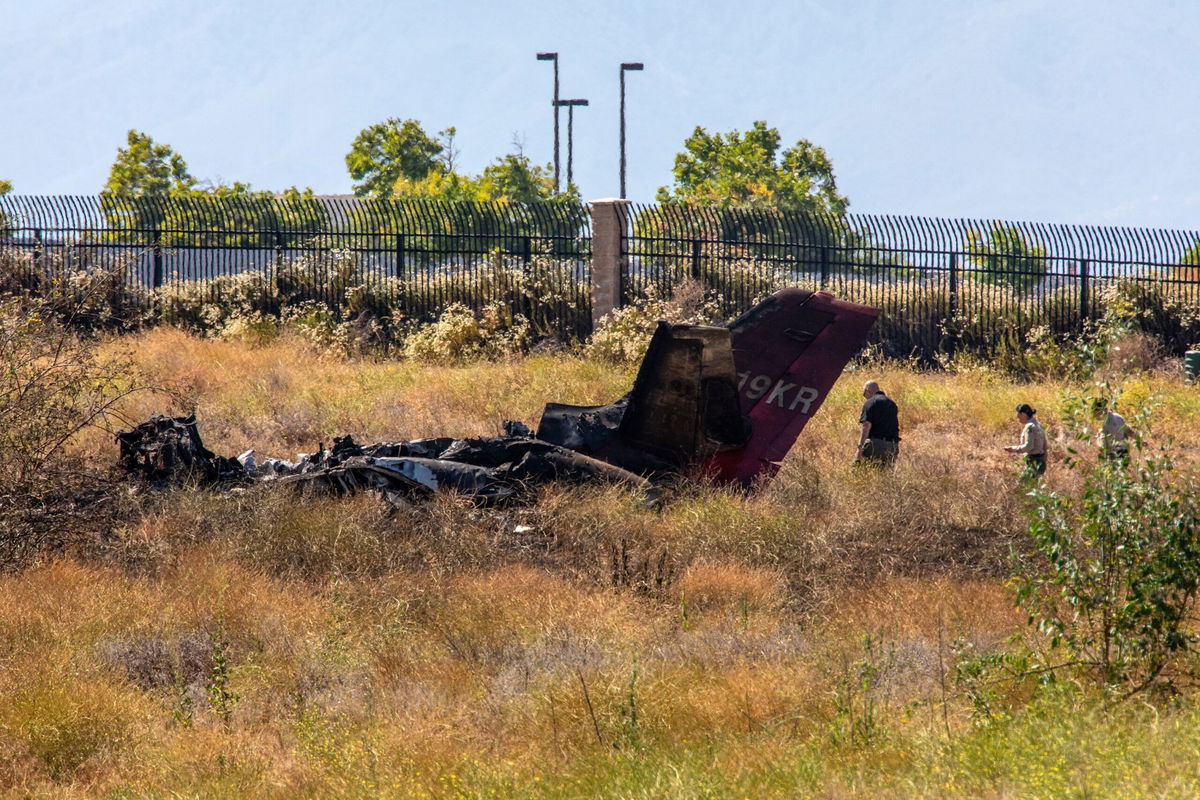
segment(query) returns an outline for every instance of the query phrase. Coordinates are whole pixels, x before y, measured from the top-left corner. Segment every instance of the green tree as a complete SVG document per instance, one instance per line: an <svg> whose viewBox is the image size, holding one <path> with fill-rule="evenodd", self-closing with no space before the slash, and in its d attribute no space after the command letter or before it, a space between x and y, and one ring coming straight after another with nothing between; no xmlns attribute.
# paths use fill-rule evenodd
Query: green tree
<svg viewBox="0 0 1200 800"><path fill-rule="evenodd" d="M782 151L779 130L757 120L748 131L710 134L699 125L684 143L684 150L675 156L673 187L660 187L657 194L658 202L741 208L748 207L813 212L841 216L846 210L849 201L838 191L831 161L822 148L802 139Z"/></svg>
<svg viewBox="0 0 1200 800"><path fill-rule="evenodd" d="M659 188L657 195L663 211L640 215L634 223L636 235L677 241L678 246L662 248L655 264L643 262L645 279L667 285L693 273L718 292L728 292L727 277L730 262L753 262L765 254L792 276L817 272L843 272L856 268L854 254L861 243L842 223L849 201L838 190L832 164L824 149L804 139L784 149L779 130L756 120L749 130L711 133L698 125L675 158L673 186ZM678 213L672 206L699 207L704 213Z"/></svg>
<svg viewBox="0 0 1200 800"><path fill-rule="evenodd" d="M300 189L292 187L280 193L254 189L248 184L236 182L197 189L174 196L165 205L161 228L169 232L162 237L165 245L245 247L269 247L293 245L329 228L328 210L316 198L311 188Z"/></svg>
<svg viewBox="0 0 1200 800"><path fill-rule="evenodd" d="M126 147L119 148L100 198L103 212L110 228L120 231L147 231L160 227L166 214L164 198L180 196L192 192L198 181L191 175L183 158L168 145L155 142L150 135L131 129L127 135ZM116 239L129 238L126 234L111 234Z"/></svg>
<svg viewBox="0 0 1200 800"><path fill-rule="evenodd" d="M967 261L979 270L978 276L986 282L1010 287L1019 292L1029 291L1037 286L1044 280L1048 267L1044 249L1039 243L1031 241L1015 226L996 226L986 233L972 229L967 231L966 252Z"/></svg>
<svg viewBox="0 0 1200 800"><path fill-rule="evenodd" d="M121 198L158 197L174 195L189 191L197 185L197 180L189 173L187 165L183 158L168 145L157 143L147 134L131 129L127 135L127 147L119 148L103 192Z"/></svg>
<svg viewBox="0 0 1200 800"><path fill-rule="evenodd" d="M510 154L500 158L486 168L476 181L480 199L492 201L504 201L526 203L546 202L556 199L552 169L549 165L541 166L532 164L529 158L522 154ZM578 190L570 185L563 194L578 200Z"/></svg>
<svg viewBox="0 0 1200 800"><path fill-rule="evenodd" d="M382 198L391 196L398 181L420 182L431 172L445 168L439 158L446 149L442 143L428 135L417 120L390 118L384 122L372 125L358 133L345 160L350 176L355 180L354 193L360 197ZM442 132L443 139L450 142L452 163L454 128Z"/></svg>
<svg viewBox="0 0 1200 800"><path fill-rule="evenodd" d="M145 242L150 231L157 229L165 231L160 240L165 245L269 247L288 244L328 228L328 214L310 189L291 188L279 194L255 189L242 182L214 185L199 180L191 174L183 157L167 144L158 143L148 134L130 129L126 147L119 148L101 197L101 204L114 238Z"/></svg>
<svg viewBox="0 0 1200 800"><path fill-rule="evenodd" d="M1200 281L1200 241L1185 251L1180 260L1178 266L1172 271L1176 280L1192 282Z"/></svg>
<svg viewBox="0 0 1200 800"><path fill-rule="evenodd" d="M551 167L532 164L526 155L509 154L501 157L486 167L480 175L472 176L441 168L435 168L418 181L402 178L396 181L387 196L396 199L424 199L454 202L492 203L531 203L579 201L578 190L572 185L564 192L555 193Z"/></svg>

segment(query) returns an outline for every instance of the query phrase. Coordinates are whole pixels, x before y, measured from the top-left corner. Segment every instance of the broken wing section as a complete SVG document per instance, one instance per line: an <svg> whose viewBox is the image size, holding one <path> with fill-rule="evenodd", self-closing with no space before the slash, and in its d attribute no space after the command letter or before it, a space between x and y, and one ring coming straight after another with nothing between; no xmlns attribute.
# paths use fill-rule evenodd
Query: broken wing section
<svg viewBox="0 0 1200 800"><path fill-rule="evenodd" d="M706 460L706 467L718 481L748 485L759 475L773 475L809 419L816 413L849 360L857 352L879 313L878 309L839 300L826 293L789 288L778 291L734 321L730 327L732 354L737 371L737 384L740 408L752 425L753 434L743 449L715 454Z"/></svg>

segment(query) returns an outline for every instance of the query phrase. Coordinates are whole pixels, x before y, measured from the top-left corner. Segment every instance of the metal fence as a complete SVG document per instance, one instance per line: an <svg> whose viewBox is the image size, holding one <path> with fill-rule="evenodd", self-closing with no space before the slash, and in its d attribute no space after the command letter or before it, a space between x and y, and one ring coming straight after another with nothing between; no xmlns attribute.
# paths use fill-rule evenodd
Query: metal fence
<svg viewBox="0 0 1200 800"><path fill-rule="evenodd" d="M269 313L305 300L320 303L344 320L367 311L376 318L432 320L451 303L526 315L539 334L579 340L591 333L592 237L589 206L577 203L479 204L420 201L366 201L347 197L190 195L176 198L0 197L0 287L45 290L96 273L117 274L122 289L168 320L198 313L197 306L240 303ZM1026 346L1037 338L1076 335L1101 316L1118 283L1160 317L1160 331L1170 347L1180 350L1200 334L1200 240L1198 232L866 215L827 217L777 211L634 205L622 243L621 298L626 303L653 291L665 296L684 278L700 279L730 318L784 284L823 290L882 309L871 340L892 356L927 356L965 346L984 354Z"/></svg>
<svg viewBox="0 0 1200 800"><path fill-rule="evenodd" d="M1001 348L1021 348L1040 338L1078 334L1100 317L1119 285L1124 295L1166 308L1200 310L1200 236L1199 232L869 215L819 216L772 211L708 209L680 205L632 206L631 233L626 242L622 293L625 301L652 291L662 292L685 277L703 280L733 313L782 285L826 290L840 297L878 307L883 311L870 339L890 356L927 356L965 346L987 355ZM1180 320L1161 320L1165 333ZM1167 343L1177 349L1187 346L1183 340Z"/></svg>
<svg viewBox="0 0 1200 800"><path fill-rule="evenodd" d="M194 196L132 199L99 197L0 197L0 254L9 254L6 281L34 289L58 285L72 277L104 271L119 273L127 291L142 297L168 319L190 304L256 297L258 303L315 301L345 319L365 309L418 321L431 319L453 302L481 311L490 305L526 315L540 332L577 339L590 332L590 215L582 204L445 203L425 201L366 201L345 197L232 197Z"/></svg>

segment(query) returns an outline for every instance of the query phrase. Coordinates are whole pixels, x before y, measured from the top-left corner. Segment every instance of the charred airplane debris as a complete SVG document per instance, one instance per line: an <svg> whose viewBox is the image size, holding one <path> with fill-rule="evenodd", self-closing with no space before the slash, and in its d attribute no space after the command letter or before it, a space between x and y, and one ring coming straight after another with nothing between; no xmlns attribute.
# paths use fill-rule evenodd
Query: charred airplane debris
<svg viewBox="0 0 1200 800"><path fill-rule="evenodd" d="M824 293L784 288L767 298L725 328L659 323L629 394L613 403L590 407L548 403L535 434L522 422L506 422L503 436L461 439L434 438L360 445L347 435L292 462L269 458L259 462L253 450L233 459L214 455L201 442L194 417L155 417L117 436L122 468L156 482L188 480L224 486L268 481L340 494L376 489L394 504L410 503L442 490L456 491L487 505L518 497L532 487L553 481L584 482L607 481L643 488L696 471L719 482L747 487L775 474L781 461L860 346L879 311L843 301Z"/></svg>

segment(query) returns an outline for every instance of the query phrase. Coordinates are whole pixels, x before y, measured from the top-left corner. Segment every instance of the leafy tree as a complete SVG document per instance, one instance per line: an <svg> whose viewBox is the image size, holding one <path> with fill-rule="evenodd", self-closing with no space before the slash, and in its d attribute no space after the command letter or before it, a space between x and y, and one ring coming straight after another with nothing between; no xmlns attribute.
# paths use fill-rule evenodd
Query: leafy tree
<svg viewBox="0 0 1200 800"><path fill-rule="evenodd" d="M511 154L499 158L475 177L444 169L433 169L420 180L399 179L392 187L390 197L396 199L424 199L455 202L500 203L580 202L577 187L571 186L564 192L555 193L551 167L532 164L529 158L523 155Z"/></svg>
<svg viewBox="0 0 1200 800"><path fill-rule="evenodd" d="M292 187L280 193L253 189L249 184L236 182L198 189L173 197L166 207L161 227L169 232L163 236L163 243L170 245L226 246L231 247L272 247L293 245L328 228L328 210L316 198L311 188L300 189Z"/></svg>
<svg viewBox="0 0 1200 800"><path fill-rule="evenodd" d="M115 233L114 237L146 242L149 230L165 230L161 240L164 245L277 246L291 244L297 239L325 229L328 225L327 213L309 189L291 188L278 195L240 183L211 185L192 176L183 157L167 144L156 143L150 135L130 129L126 147L119 149L100 199L109 227L130 233Z"/></svg>
<svg viewBox="0 0 1200 800"><path fill-rule="evenodd" d="M557 244L531 244L530 251L554 248L579 232L584 214L575 186L556 194L551 167L533 164L521 151L500 157L475 176L457 170L456 128L450 126L433 137L425 132L418 121L390 119L364 129L355 140L345 162L355 183L355 194L364 199L408 203L403 209L383 202L366 205L354 213L356 229L378 233L392 233L401 220L419 216L421 232L430 236L409 239L410 258L421 258L436 263L448 255L464 252L512 251L521 246L520 237L542 240L551 239ZM546 203L558 204L576 213L543 214L524 206ZM433 201L442 205L435 209L410 201Z"/></svg>
<svg viewBox="0 0 1200 800"><path fill-rule="evenodd" d="M566 192L555 193L550 167L531 164L527 156L510 154L497 159L477 177L436 168L419 181L398 180L387 199L404 203L427 200L439 204L439 209L429 213L428 207L409 205L403 213L403 217L420 216L420 233L438 235L411 240L412 247L436 261L441 253L513 251L523 245L514 237L527 236L540 243L531 243L531 251L572 249L567 240L577 235L583 224L586 210L580 202L577 189L571 185ZM395 210L382 203L366 207L356 215L356 228L391 233L396 227ZM553 213L543 213L530 207L544 204L558 206Z"/></svg>
<svg viewBox="0 0 1200 800"><path fill-rule="evenodd" d="M1010 226L996 226L986 234L974 229L967 231L966 253L967 261L980 270L977 276L989 283L1008 286L1019 292L1029 291L1039 285L1044 279L1048 269L1044 248L1038 243L1028 240L1018 228Z"/></svg>
<svg viewBox="0 0 1200 800"><path fill-rule="evenodd" d="M351 177L356 181L353 192L360 197L389 197L398 181L420 182L443 164L439 159L446 149L445 145L428 135L417 120L390 118L384 122L372 125L360 132L345 159ZM453 143L454 129L450 128L441 134L451 145L450 162L454 159Z"/></svg>
<svg viewBox="0 0 1200 800"><path fill-rule="evenodd" d="M758 120L746 132L710 133L700 126L684 141L684 149L675 156L673 186L659 188L657 198L664 207L662 214L641 215L635 223L635 235L680 241L680 247L659 254L658 263L648 266L659 275L653 280L672 282L691 272L711 286L720 285L730 261L754 262L761 253L781 263L790 262L795 273L842 272L850 268L860 242L841 222L849 200L838 191L831 161L823 148L803 139L784 149L779 131ZM671 206L703 207L703 214L677 213Z"/></svg>
<svg viewBox="0 0 1200 800"><path fill-rule="evenodd" d="M529 158L522 154L510 154L500 158L486 168L476 181L479 198L492 201L505 201L527 203L545 202L556 199L553 172L549 165L541 166L532 164ZM577 200L579 191L572 185L563 194Z"/></svg>
<svg viewBox="0 0 1200 800"><path fill-rule="evenodd" d="M1175 279L1185 281L1196 281L1200 280L1200 242L1196 242L1193 246L1186 250L1180 259L1178 266L1173 270Z"/></svg>
<svg viewBox="0 0 1200 800"><path fill-rule="evenodd" d="M346 160L356 196L375 199L424 199L457 202L502 202L533 203L568 200L578 202L578 190L571 186L566 192L555 193L551 167L533 164L521 151L500 157L475 177L456 170L459 151L455 144L457 129L451 126L433 136L428 135L418 121L391 118L364 129L356 138Z"/></svg>
<svg viewBox="0 0 1200 800"><path fill-rule="evenodd" d="M659 202L725 207L749 207L814 212L839 216L846 211L849 202L838 190L830 159L822 148L802 139L782 152L779 130L757 120L748 131L710 134L699 125L684 143L684 151L676 154L673 172L675 180L673 187L660 187L657 194Z"/></svg>
<svg viewBox="0 0 1200 800"><path fill-rule="evenodd" d="M187 165L183 158L168 145L157 143L147 134L131 129L127 135L127 147L119 148L104 189L104 193L123 198L152 197L164 197L189 191L197 185L196 179L189 173Z"/></svg>
<svg viewBox="0 0 1200 800"><path fill-rule="evenodd" d="M192 192L198 181L191 175L184 159L167 144L156 143L150 135L132 129L128 131L126 147L119 148L101 196L101 206L109 226L114 229L144 232L161 226L166 212L162 199ZM113 234L116 239L129 238L121 234Z"/></svg>

